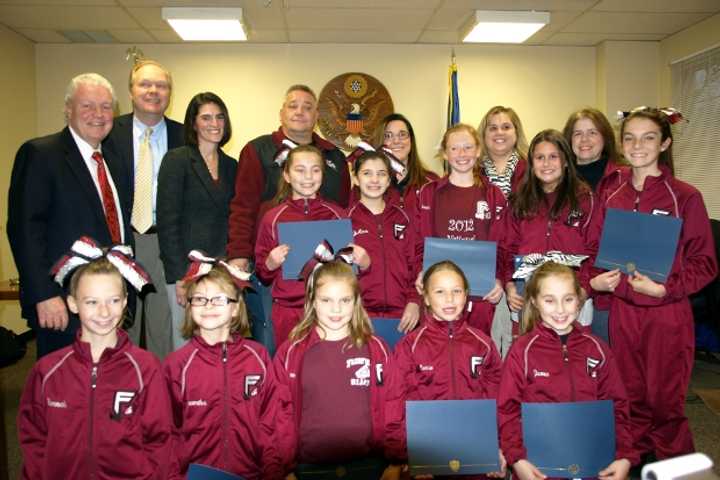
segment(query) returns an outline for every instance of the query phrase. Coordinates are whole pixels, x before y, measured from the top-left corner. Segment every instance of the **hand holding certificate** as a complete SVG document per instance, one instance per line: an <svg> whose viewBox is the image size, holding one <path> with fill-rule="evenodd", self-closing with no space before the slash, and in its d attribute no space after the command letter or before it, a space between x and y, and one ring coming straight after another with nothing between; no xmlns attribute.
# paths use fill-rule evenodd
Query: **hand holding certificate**
<svg viewBox="0 0 720 480"><path fill-rule="evenodd" d="M457 264L464 272L470 285L470 295L480 297L487 295L496 286L496 268L497 246L496 242L468 240L456 240L431 237L426 237L424 247L423 270L427 270L432 265L441 261L449 260Z"/></svg>

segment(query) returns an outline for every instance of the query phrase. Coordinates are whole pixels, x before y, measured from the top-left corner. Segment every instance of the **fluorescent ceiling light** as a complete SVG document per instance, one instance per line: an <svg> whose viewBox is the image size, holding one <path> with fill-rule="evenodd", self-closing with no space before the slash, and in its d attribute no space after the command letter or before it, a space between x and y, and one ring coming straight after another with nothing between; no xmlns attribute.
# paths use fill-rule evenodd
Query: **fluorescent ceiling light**
<svg viewBox="0 0 720 480"><path fill-rule="evenodd" d="M476 10L469 27L469 33L464 37L463 42L470 43L522 43L550 22L550 12L522 11L488 11Z"/></svg>
<svg viewBox="0 0 720 480"><path fill-rule="evenodd" d="M242 8L198 8L164 7L162 11L162 16L183 40L190 41L246 41L247 37L242 22Z"/></svg>

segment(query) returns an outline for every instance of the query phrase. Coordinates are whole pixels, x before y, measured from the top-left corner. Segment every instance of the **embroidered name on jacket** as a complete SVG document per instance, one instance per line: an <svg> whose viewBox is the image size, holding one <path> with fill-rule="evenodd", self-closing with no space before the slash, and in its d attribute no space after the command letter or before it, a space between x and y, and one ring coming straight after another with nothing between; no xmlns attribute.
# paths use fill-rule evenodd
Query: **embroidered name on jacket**
<svg viewBox="0 0 720 480"><path fill-rule="evenodd" d="M360 228L361 229L355 230L353 230L353 237L357 237L356 236L369 233L368 230Z"/></svg>
<svg viewBox="0 0 720 480"><path fill-rule="evenodd" d="M48 407L57 408L67 408L67 403L64 401L56 401L52 400L49 398L47 398L47 405Z"/></svg>
<svg viewBox="0 0 720 480"><path fill-rule="evenodd" d="M533 377L550 377L550 376L549 372L537 370L538 369L533 369Z"/></svg>
<svg viewBox="0 0 720 480"><path fill-rule="evenodd" d="M187 401L187 406L190 407L207 407L207 403L204 399L201 399L197 400L191 400Z"/></svg>
<svg viewBox="0 0 720 480"><path fill-rule="evenodd" d="M350 385L355 386L366 387L370 385L370 379L371 375L370 368L370 359L365 357L354 357L346 360L346 368L351 369L360 366L355 371L353 376L350 381Z"/></svg>

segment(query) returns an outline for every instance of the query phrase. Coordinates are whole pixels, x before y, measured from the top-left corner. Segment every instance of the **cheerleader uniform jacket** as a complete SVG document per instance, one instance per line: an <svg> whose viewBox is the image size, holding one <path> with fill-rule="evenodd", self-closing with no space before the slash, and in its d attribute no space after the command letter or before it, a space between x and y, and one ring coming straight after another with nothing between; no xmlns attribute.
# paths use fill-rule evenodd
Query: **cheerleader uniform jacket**
<svg viewBox="0 0 720 480"><path fill-rule="evenodd" d="M283 478L282 462L275 439L275 417L283 397L282 389L277 382L268 352L259 344L234 333L231 341L210 345L199 336L195 336L182 348L170 354L164 363L164 375L170 394L174 422L173 437L173 458L170 479L184 479L190 463L198 463L212 466L240 475L249 480Z"/></svg>
<svg viewBox="0 0 720 480"><path fill-rule="evenodd" d="M439 321L430 314L426 314L422 326L402 339L396 346L393 357L393 368L389 376L386 418L386 456L398 463L405 463L407 459L405 416L405 401L410 400L456 400L496 398L500 380L501 358L492 340L482 332L468 325L465 316L454 322Z"/></svg>
<svg viewBox="0 0 720 480"><path fill-rule="evenodd" d="M416 245L414 229L406 212L395 203L388 203L381 214L375 216L362 202L358 202L346 212L352 222L354 243L366 249L371 259L371 266L358 274L362 297L363 305L371 317L401 318L406 305L410 302L420 305L420 299L414 286L414 282L418 272L415 249Z"/></svg>
<svg viewBox="0 0 720 480"><path fill-rule="evenodd" d="M41 358L30 373L20 403L18 415L18 434L24 460L21 478L34 480L95 478L99 480L125 478L166 480L168 472L171 446L170 441L171 421L169 401L159 362L154 355L133 345L125 332L118 330L118 342L114 348L105 348L98 363L93 362L89 343L80 340L80 331L73 344Z"/></svg>
<svg viewBox="0 0 720 480"><path fill-rule="evenodd" d="M498 397L498 420L501 448L510 467L519 460L528 458L522 439L521 402L563 402L613 400L614 406L616 441L616 459L626 458L634 465L638 460L631 440L627 396L616 363L608 347L602 341L590 334L588 329L575 322L572 330L563 344L559 335L550 328L540 325L517 339L513 344L504 362Z"/></svg>

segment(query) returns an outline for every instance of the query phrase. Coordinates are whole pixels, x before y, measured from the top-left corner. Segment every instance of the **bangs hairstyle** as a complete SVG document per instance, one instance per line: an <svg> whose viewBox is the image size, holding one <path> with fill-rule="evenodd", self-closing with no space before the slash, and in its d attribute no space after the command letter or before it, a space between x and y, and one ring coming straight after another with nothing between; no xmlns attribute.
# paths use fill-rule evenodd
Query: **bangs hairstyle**
<svg viewBox="0 0 720 480"><path fill-rule="evenodd" d="M358 157L355 161L353 167L353 173L357 176L363 164L368 161L373 160L378 160L382 161L386 168L389 176L393 175L391 166L390 161L385 154L380 151L367 151Z"/></svg>
<svg viewBox="0 0 720 480"><path fill-rule="evenodd" d="M82 277L89 275L99 275L103 274L116 276L121 281L123 297L127 297L127 286L124 278L119 271L107 258L103 256L86 264L82 265L75 270L71 277L69 285L69 294L74 297L76 296L79 283Z"/></svg>
<svg viewBox="0 0 720 480"><path fill-rule="evenodd" d="M590 120L601 135L603 139L603 149L601 155L609 161L617 163L619 159L618 151L613 128L605 115L596 108L586 107L571 114L568 118L563 130L563 135L570 146L572 146L572 140L575 124L578 120L585 119Z"/></svg>
<svg viewBox="0 0 720 480"><path fill-rule="evenodd" d="M436 273L446 271L450 271L458 274L461 278L465 292L469 295L469 283L466 276L461 268L455 263L449 260L445 260L434 264L427 269L423 275L422 279L423 283L423 294L425 295L429 294L428 287L431 277Z"/></svg>
<svg viewBox="0 0 720 480"><path fill-rule="evenodd" d="M439 154L446 166L448 173L450 173L450 169L449 162L443 158L443 154L446 150L450 135L454 133L462 132L466 132L473 138L479 155L473 168L473 175L474 185L483 188L482 178L482 163L481 159L482 155L482 142L477 130L471 125L463 123L459 123L447 129L443 136L441 143L441 150Z"/></svg>
<svg viewBox="0 0 720 480"><path fill-rule="evenodd" d="M488 148L485 142L485 135L492 117L496 115L504 113L509 117L511 122L515 128L517 140L514 148L517 154L520 159L527 159L528 145L526 137L520 118L513 108L499 105L491 108L484 116L479 125L478 130L482 138L481 144L482 148L481 157L488 156Z"/></svg>
<svg viewBox="0 0 720 480"><path fill-rule="evenodd" d="M631 120L635 118L642 118L650 120L659 127L661 134L661 143L670 137L671 143L665 151L660 152L658 159L658 164L667 166L674 176L674 164L672 150L674 141L673 137L671 124L667 116L661 111L655 108L644 108L646 109L633 110L622 122L620 132L620 142L622 145L626 124Z"/></svg>
<svg viewBox="0 0 720 480"><path fill-rule="evenodd" d="M314 304L316 299L317 290L323 285L330 282L347 282L352 289L354 300L354 306L351 320L349 325L350 329L349 340L353 345L359 348L366 344L371 338L373 331L372 325L368 316L362 305L359 283L351 266L341 261L333 261L323 264L317 268L307 282L303 318L293 329L289 335L289 339L294 342L304 338L317 325L318 321Z"/></svg>
<svg viewBox="0 0 720 480"><path fill-rule="evenodd" d="M130 91L134 83L137 72L146 66L151 65L156 67L163 71L166 77L168 84L169 90L172 91L172 76L170 72L163 65L156 61L148 59L144 59L136 62L133 66L129 74L128 83L128 87Z"/></svg>
<svg viewBox="0 0 720 480"><path fill-rule="evenodd" d="M309 144L307 145L301 145L290 150L287 158L283 166L283 173L289 173L296 156L301 153L312 153L317 157L324 178L325 166L325 162L322 152L315 146ZM279 205L292 196L292 188L289 182L285 181L284 176L281 174L278 180L277 192L273 200L274 204Z"/></svg>
<svg viewBox="0 0 720 480"><path fill-rule="evenodd" d="M218 147L224 146L229 140L232 134L232 130L231 123L227 107L219 96L211 92L203 92L195 95L190 101L186 110L184 125L184 138L187 145L198 146L198 135L195 129L196 122L199 111L202 106L208 104L214 104L218 106L225 118L224 132Z"/></svg>
<svg viewBox="0 0 720 480"><path fill-rule="evenodd" d="M579 197L590 192L590 187L577 177L574 155L570 146L563 135L559 131L552 129L540 131L533 139L528 150L528 161L529 165L525 172L519 191L510 194L510 202L515 216L519 218L528 218L537 214L539 204L546 201L545 194L540 181L533 172L533 160L534 152L540 143L547 142L555 146L559 151L564 163L563 170L563 177L556 189L557 196L555 202L550 208L550 218L554 220L567 205L571 211L577 210L579 205Z"/></svg>
<svg viewBox="0 0 720 480"><path fill-rule="evenodd" d="M524 294L524 302L521 319L521 332L524 333L530 332L534 327L542 322L538 308L532 302L537 300L540 293L542 282L551 277L566 277L572 279L574 292L578 297L578 315L581 307L582 297L581 286L574 270L567 266L554 262L546 262L537 269L532 275L526 284Z"/></svg>
<svg viewBox="0 0 720 480"><path fill-rule="evenodd" d="M199 328L192 318L191 308L195 308L190 305L189 300L196 292L200 284L206 281L214 283L217 287L230 297L237 299L238 309L238 314L231 319L230 326L230 334L238 332L244 335L249 331L249 323L247 311L242 292L233 281L232 276L222 267L214 266L207 274L197 278L187 284L187 296L188 302L185 308L185 315L183 323L181 327L181 334L183 338L188 339L195 335ZM205 307L195 307L198 308L207 308Z"/></svg>
<svg viewBox="0 0 720 480"><path fill-rule="evenodd" d="M427 182L430 171L426 168L419 157L414 130L411 123L404 115L397 113L393 113L384 117L376 129L373 136L373 141L374 145L379 147L384 145L384 135L389 123L395 121L400 121L404 123L410 137L411 146L407 161L407 188L418 189Z"/></svg>

